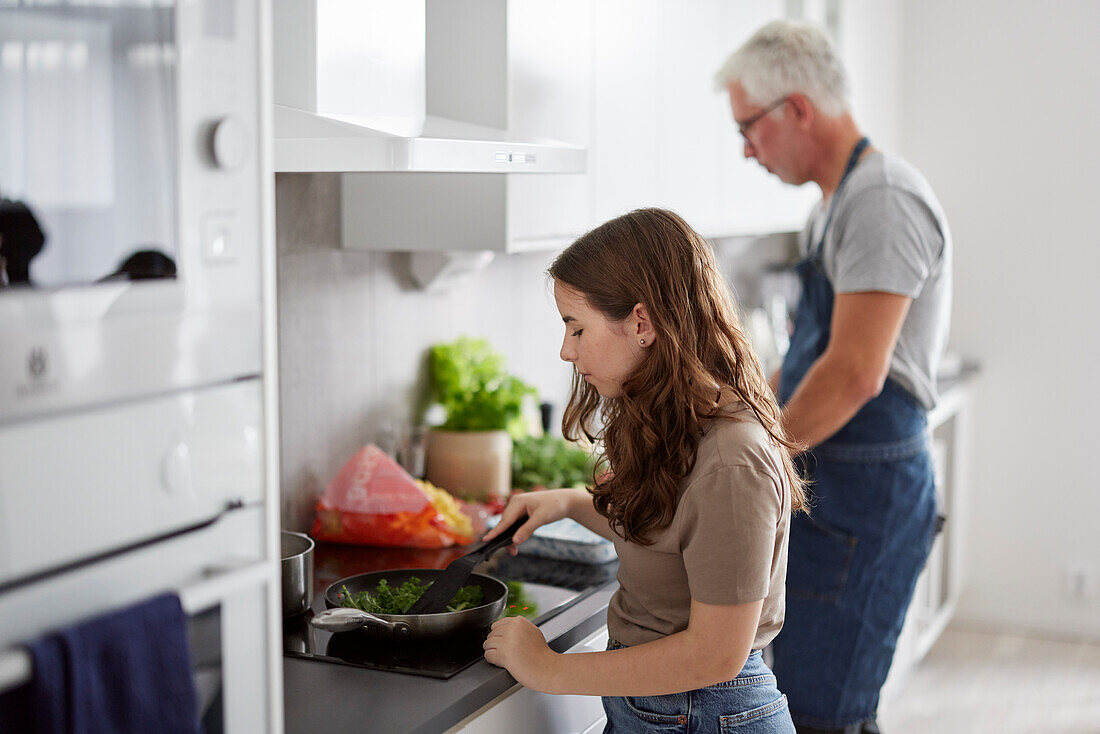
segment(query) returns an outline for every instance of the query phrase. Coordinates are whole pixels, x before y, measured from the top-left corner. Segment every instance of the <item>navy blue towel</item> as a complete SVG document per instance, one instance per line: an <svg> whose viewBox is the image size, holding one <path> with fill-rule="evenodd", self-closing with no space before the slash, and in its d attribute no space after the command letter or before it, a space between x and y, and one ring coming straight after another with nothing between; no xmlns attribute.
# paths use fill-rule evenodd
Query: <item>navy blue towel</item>
<svg viewBox="0 0 1100 734"><path fill-rule="evenodd" d="M196 734L201 731L197 716L197 700L192 677L185 616L177 596L165 595L89 620L36 641L28 646L35 665L31 684L11 693L0 705L0 732L27 730L39 734Z"/></svg>

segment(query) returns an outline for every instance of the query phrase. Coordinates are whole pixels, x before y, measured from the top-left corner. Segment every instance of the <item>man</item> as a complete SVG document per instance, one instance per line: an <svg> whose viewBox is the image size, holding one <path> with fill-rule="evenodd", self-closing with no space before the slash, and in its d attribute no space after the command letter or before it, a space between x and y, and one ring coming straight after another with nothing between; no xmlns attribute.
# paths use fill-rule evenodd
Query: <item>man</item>
<svg viewBox="0 0 1100 734"><path fill-rule="evenodd" d="M744 140L744 153L788 184L816 183L823 193L805 232L805 258L797 267L803 286L790 346L773 384L784 407L784 424L790 436L809 449L798 460L810 483L812 510L791 519L786 622L773 645L774 669L799 732L877 732L876 709L909 601L935 534L936 512L932 468L927 445L926 413L936 402L935 374L947 337L951 290L951 236L941 208L926 180L904 160L870 146L849 112L847 76L826 36L809 26L779 20L763 27L731 56L716 76L716 86L727 91L734 119Z"/></svg>

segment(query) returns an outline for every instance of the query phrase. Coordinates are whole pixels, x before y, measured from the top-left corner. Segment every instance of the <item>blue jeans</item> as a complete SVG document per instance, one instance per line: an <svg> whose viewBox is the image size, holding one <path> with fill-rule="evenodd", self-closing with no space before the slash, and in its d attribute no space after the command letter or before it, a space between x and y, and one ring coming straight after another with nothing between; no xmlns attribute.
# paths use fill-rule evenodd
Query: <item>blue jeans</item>
<svg viewBox="0 0 1100 734"><path fill-rule="evenodd" d="M607 720L604 734L733 734L794 734L795 730L788 710L786 698L778 690L775 677L764 662L760 651L752 651L742 670L735 679L694 690L667 695L632 697L602 697ZM620 643L610 641L608 650L623 647Z"/></svg>

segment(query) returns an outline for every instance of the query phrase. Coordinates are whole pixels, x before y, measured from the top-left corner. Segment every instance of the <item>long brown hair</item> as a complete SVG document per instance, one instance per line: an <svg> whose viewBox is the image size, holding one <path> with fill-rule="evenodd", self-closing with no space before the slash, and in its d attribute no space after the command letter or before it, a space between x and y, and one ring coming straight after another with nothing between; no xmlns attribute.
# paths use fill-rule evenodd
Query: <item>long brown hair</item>
<svg viewBox="0 0 1100 734"><path fill-rule="evenodd" d="M613 322L624 322L637 303L645 304L657 336L633 372L624 379L620 397L604 398L574 371L571 396L563 417L563 435L574 442L583 437L603 445L591 488L596 508L626 540L651 545L650 531L667 527L672 521L679 498L679 482L692 470L705 423L716 416L716 387L729 388L748 405L778 447L790 482L792 510L805 509L803 485L790 458L803 448L788 438L780 425L780 410L736 313L729 290L717 270L712 249L681 217L665 209L640 209L607 222L579 238L555 259L547 274L585 296L588 304ZM599 411L603 428L594 427Z"/></svg>

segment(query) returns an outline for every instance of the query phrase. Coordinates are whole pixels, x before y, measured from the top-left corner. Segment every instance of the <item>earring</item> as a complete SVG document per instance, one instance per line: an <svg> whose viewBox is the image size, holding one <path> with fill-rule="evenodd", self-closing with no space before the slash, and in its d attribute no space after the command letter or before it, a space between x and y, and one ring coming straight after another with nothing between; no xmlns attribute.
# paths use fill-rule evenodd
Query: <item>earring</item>
<svg viewBox="0 0 1100 734"><path fill-rule="evenodd" d="M644 346L646 342L647 341L643 338L639 340L639 344L643 346Z"/></svg>

